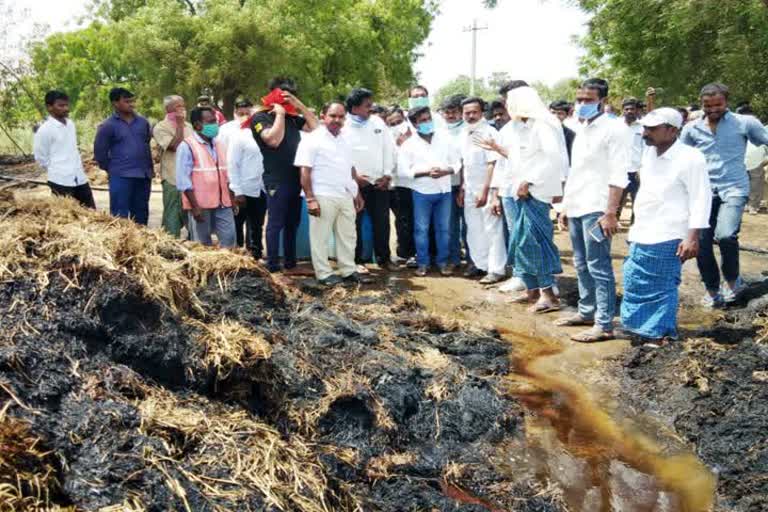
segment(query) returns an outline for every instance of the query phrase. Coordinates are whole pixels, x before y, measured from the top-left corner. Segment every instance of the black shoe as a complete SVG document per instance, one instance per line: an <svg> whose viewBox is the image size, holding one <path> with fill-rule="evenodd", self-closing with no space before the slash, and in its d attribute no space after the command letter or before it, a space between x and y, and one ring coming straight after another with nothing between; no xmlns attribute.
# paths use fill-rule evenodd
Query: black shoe
<svg viewBox="0 0 768 512"><path fill-rule="evenodd" d="M415 258L416 257L410 257L406 262L406 267L411 269L415 269L418 268L418 264Z"/></svg>
<svg viewBox="0 0 768 512"><path fill-rule="evenodd" d="M318 283L321 285L330 287L335 286L343 282L342 278L335 274L333 274L324 279L318 280Z"/></svg>
<svg viewBox="0 0 768 512"><path fill-rule="evenodd" d="M467 269L463 274L463 276L468 278L481 277L485 275L486 273L473 265L472 265L467 268Z"/></svg>
<svg viewBox="0 0 768 512"><path fill-rule="evenodd" d="M386 261L379 264L379 268L384 271L389 272L398 272L400 271L400 267L390 262Z"/></svg>
<svg viewBox="0 0 768 512"><path fill-rule="evenodd" d="M375 281L370 277L355 272L343 278L342 278L344 283L349 284L369 284Z"/></svg>

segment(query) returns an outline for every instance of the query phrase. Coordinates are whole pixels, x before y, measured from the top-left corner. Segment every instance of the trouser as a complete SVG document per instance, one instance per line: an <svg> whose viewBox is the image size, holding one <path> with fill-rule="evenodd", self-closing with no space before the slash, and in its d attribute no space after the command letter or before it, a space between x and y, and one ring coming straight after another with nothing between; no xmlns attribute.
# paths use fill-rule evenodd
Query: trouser
<svg viewBox="0 0 768 512"><path fill-rule="evenodd" d="M151 179L147 178L135 178L129 177L109 176L109 183L110 212L113 216L132 219L138 224L147 225L149 217L149 201L151 190Z"/></svg>
<svg viewBox="0 0 768 512"><path fill-rule="evenodd" d="M749 207L759 211L763 198L766 185L765 180L765 165L761 165L748 171L750 182Z"/></svg>
<svg viewBox="0 0 768 512"><path fill-rule="evenodd" d="M573 248L573 256L578 278L579 298L578 308L580 316L589 320L594 319L595 323L605 331L613 330L613 319L615 315L616 298L615 281L610 255L611 245L611 239L605 237L598 223L598 219L602 216L603 212L596 212L579 217L569 218L569 232Z"/></svg>
<svg viewBox="0 0 768 512"><path fill-rule="evenodd" d="M634 224L635 217L634 212L634 206L640 185L640 181L637 172L629 172L628 177L629 183L622 193L622 195L617 213L617 218L620 219L622 211L626 204L627 198L631 197L632 201L631 212L631 218L630 223Z"/></svg>
<svg viewBox="0 0 768 512"><path fill-rule="evenodd" d="M507 235L507 256L506 265L510 267L514 267L514 236L517 219L517 200L513 197L502 197L501 200L502 206L506 221Z"/></svg>
<svg viewBox="0 0 768 512"><path fill-rule="evenodd" d="M740 276L739 259L739 245L738 236L740 229L743 212L748 199L744 196L733 196L723 199L714 195L709 223L711 227L700 230L700 245L697 263L703 283L709 292L718 292L720 287L720 270L725 281L732 282ZM718 243L722 261L719 271L713 248L715 239Z"/></svg>
<svg viewBox="0 0 768 512"><path fill-rule="evenodd" d="M372 185L359 189L365 203L365 210L368 214L372 225L375 257L379 265L390 261L390 249L389 245L390 235L390 197L389 190L382 190ZM364 263L362 255L363 251L362 223L363 217L362 210L356 217L357 238L355 252L355 261L359 264Z"/></svg>
<svg viewBox="0 0 768 512"><path fill-rule="evenodd" d="M461 261L461 253L462 245L467 249L466 252L467 261L471 261L470 252L468 248L466 223L464 219L464 209L458 205L456 200L461 190L461 186L452 186L452 192L450 230L449 255L449 262L455 265L460 265Z"/></svg>
<svg viewBox="0 0 768 512"><path fill-rule="evenodd" d="M332 234L335 238L338 273L344 278L356 272L356 266L354 258L357 237L356 220L356 212L353 199L349 197L342 198L323 196L315 196L321 211L319 216L309 216L311 258L317 280L323 280L334 274L329 262L329 251L328 242Z"/></svg>
<svg viewBox="0 0 768 512"><path fill-rule="evenodd" d="M90 185L87 183L75 186L65 186L48 181L48 184L54 196L67 197L71 197L79 202L83 206L87 208L94 209L96 208L95 203Z"/></svg>
<svg viewBox="0 0 768 512"><path fill-rule="evenodd" d="M163 209L161 227L174 237L179 238L184 224L185 216L182 207L182 193L176 187L165 180L162 181Z"/></svg>
<svg viewBox="0 0 768 512"><path fill-rule="evenodd" d="M268 188L267 197L267 224L266 228L267 266L270 271L279 270L280 266L279 250L281 230L283 235L284 266L289 269L296 266L296 234L301 218L301 188L299 182L287 182Z"/></svg>
<svg viewBox="0 0 768 512"><path fill-rule="evenodd" d="M562 273L559 250L554 242L554 229L550 217L550 204L531 196L525 199L517 199L517 220L514 237L515 243L514 250L515 274L521 277L528 290L552 288L554 281L554 275Z"/></svg>
<svg viewBox="0 0 768 512"><path fill-rule="evenodd" d="M467 240L474 265L479 269L497 275L505 275L508 255L508 249L506 244L502 218L493 214L489 200L485 206L478 208L476 202L477 191L467 191L465 198L464 216L467 227Z"/></svg>
<svg viewBox="0 0 768 512"><path fill-rule="evenodd" d="M221 247L236 247L235 223L232 208L228 207L221 207L213 209L204 209L202 212L202 219L199 221L194 218L191 211L187 211L187 224L189 231L191 240L195 241L207 246L213 245L211 234L215 233Z"/></svg>
<svg viewBox="0 0 768 512"><path fill-rule="evenodd" d="M246 205L240 208L240 214L244 213L246 229L245 246L251 253L255 259L260 259L263 255L263 244L262 240L263 234L263 227L267 209L267 195L262 191L258 197L246 196Z"/></svg>
<svg viewBox="0 0 768 512"><path fill-rule="evenodd" d="M441 267L448 263L450 236L449 232L450 214L450 204L452 197L450 192L430 194L423 194L413 190L414 221L414 236L418 266L426 266L430 265L429 240L429 231L430 225L434 226L437 253L436 260L437 265Z"/></svg>
<svg viewBox="0 0 768 512"><path fill-rule="evenodd" d="M399 258L408 259L415 256L415 250L413 220L413 194L411 188L401 187L395 187L390 193L390 206L395 216L395 225L397 241L396 253Z"/></svg>

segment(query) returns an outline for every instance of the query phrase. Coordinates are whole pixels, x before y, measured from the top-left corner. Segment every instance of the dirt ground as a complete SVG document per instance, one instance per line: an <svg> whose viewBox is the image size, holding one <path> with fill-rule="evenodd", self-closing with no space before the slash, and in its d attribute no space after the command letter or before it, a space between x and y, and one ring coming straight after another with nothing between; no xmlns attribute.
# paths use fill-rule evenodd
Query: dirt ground
<svg viewBox="0 0 768 512"><path fill-rule="evenodd" d="M427 311L498 331L513 347L513 368L504 384L507 392L525 406L521 429L526 435L512 439L492 455L495 468L506 467L510 475L540 478L557 486L567 507L573 510L638 512L715 510L749 512L768 509L768 437L765 372L768 368L768 350L752 322L761 311L742 304L728 311L708 311L697 305L703 291L694 261L684 265L680 317L683 342L660 350L637 348L622 340L592 345L573 343L568 336L577 330L553 327L552 323L559 313L537 317L526 312L523 306L507 304L508 296L459 277L415 277L409 270L383 277L371 288L398 296L409 291ZM742 275L752 286L748 298L758 302L765 289L763 272L768 268L768 255L742 252ZM559 233L556 240L563 256L564 272L559 281L564 303L572 310L577 300L576 283L567 234ZM768 214L745 216L740 240L753 246L768 248ZM624 231L613 243L614 268L621 294L621 265L627 251ZM162 207L159 193L152 195L150 227L158 226ZM313 293L310 278L279 278L288 284L293 283ZM107 208L108 199L106 192L95 192L98 207ZM24 193L32 197L48 195L46 188L38 187ZM470 500L479 510L492 508ZM329 424L328 435L338 435Z"/></svg>

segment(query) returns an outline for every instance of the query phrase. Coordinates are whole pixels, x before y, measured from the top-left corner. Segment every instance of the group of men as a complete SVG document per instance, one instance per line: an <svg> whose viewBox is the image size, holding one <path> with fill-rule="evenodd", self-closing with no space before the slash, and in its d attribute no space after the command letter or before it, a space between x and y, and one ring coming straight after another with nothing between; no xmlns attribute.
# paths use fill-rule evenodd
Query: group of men
<svg viewBox="0 0 768 512"><path fill-rule="evenodd" d="M621 118L606 114L608 82L597 78L584 81L578 89L574 107L561 100L546 106L535 90L522 81L507 82L490 106L479 97L451 96L433 113L427 89L420 85L409 90L408 109L376 107L371 90L352 89L345 100L324 104L319 118L298 99L294 81L276 77L258 107L246 100L236 103L234 121L227 122L205 97L188 113L180 95L164 98L165 117L153 127L135 111L133 93L116 87L109 94L115 113L100 125L94 145L95 160L109 175L110 212L146 225L153 167L150 139L159 146L163 199L163 228L178 238L185 227L191 239L211 246L214 233L221 247L246 246L257 259L263 257L262 236L266 241L266 266L273 272L296 267L296 238L304 199L309 217L311 258L317 280L324 285L368 281L363 245L364 213L370 218L375 261L383 271L398 272L403 263L425 277L433 265L442 276L451 276L466 259L465 275L516 293L511 302L525 304L536 315L560 310L556 275L562 273L560 254L554 240L553 209L560 227L569 231L579 288L578 313L557 320L557 325L590 327L572 337L579 342L597 342L615 338L616 286L611 259L611 245L625 199L632 197L633 220L628 237L630 248L624 267L624 297L620 309L623 331L644 341L656 341L676 337L676 315L682 263L696 257L706 291L702 303L713 308L736 300L746 287L739 273L738 231L751 186L745 163L747 142L759 148L768 145L768 132L755 117L732 113L728 108L728 88L718 83L702 88L703 116L686 124L679 109L661 107L642 115L638 100L624 100ZM35 157L46 170L53 194L73 196L88 207L96 207L82 166L65 93L50 91L45 98L50 116L35 134ZM391 213L395 215L396 254L390 254ZM719 244L722 262L719 269L712 247ZM328 261L335 251L336 269Z"/></svg>

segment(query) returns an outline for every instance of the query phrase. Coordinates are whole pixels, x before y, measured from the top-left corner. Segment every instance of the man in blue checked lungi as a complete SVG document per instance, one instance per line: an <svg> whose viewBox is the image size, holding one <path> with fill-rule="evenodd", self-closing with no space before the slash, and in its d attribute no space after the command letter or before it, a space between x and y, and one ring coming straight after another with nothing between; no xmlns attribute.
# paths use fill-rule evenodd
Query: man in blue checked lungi
<svg viewBox="0 0 768 512"><path fill-rule="evenodd" d="M621 308L621 317L625 332L643 342L654 342L677 338L678 287L681 281L681 266L687 260L696 257L699 251L699 231L708 228L711 206L711 190L706 160L702 152L678 141L678 133L683 123L682 116L674 108L659 108L646 115L641 121L644 128L643 139L649 148L644 152L640 169L642 184L635 205L635 223L629 231L630 251L624 265L624 296Z"/></svg>
<svg viewBox="0 0 768 512"><path fill-rule="evenodd" d="M517 170L514 174L515 206L516 215L511 245L514 273L524 281L527 291L512 300L517 303L530 304L529 311L540 314L560 310L560 303L554 291L554 275L562 272L559 252L554 242L554 231L550 215L551 203L562 196L561 180L568 166L567 150L561 125L540 98L536 90L530 87L520 87L508 92L507 105L515 133L515 148L505 148L508 158L510 151L515 154Z"/></svg>

